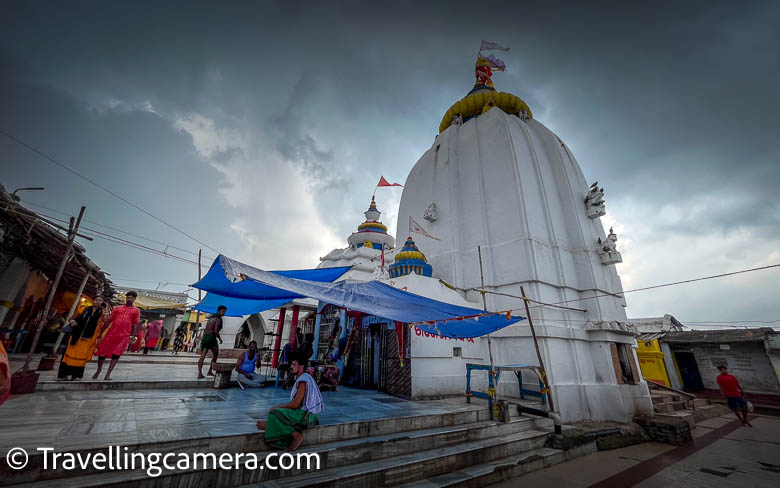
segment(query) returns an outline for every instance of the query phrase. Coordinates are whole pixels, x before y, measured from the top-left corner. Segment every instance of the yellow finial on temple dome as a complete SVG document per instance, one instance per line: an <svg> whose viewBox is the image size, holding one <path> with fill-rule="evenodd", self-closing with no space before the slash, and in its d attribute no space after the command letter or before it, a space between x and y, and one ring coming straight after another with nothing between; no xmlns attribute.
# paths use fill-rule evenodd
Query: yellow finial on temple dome
<svg viewBox="0 0 780 488"><path fill-rule="evenodd" d="M506 67L503 61L491 54L483 54L483 51L495 50L506 51L510 49L493 42L482 41L475 68L476 81L474 87L467 96L455 103L445 114L440 124L439 131L440 133L452 125L458 125L465 122L469 119L483 114L495 107L509 114L514 115L526 121L532 118L531 110L523 100L516 96L509 93L495 91L492 79L493 71L505 71Z"/></svg>

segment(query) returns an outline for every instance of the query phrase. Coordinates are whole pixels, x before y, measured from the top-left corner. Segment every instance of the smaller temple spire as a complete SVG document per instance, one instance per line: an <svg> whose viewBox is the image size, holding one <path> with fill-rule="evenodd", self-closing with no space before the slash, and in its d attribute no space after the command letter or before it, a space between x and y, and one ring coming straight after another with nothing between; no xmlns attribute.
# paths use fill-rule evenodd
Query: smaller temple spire
<svg viewBox="0 0 780 488"><path fill-rule="evenodd" d="M372 199L368 210L364 213L367 222L370 221L379 221L380 215L381 217L381 212L377 208L374 197L372 195Z"/></svg>
<svg viewBox="0 0 780 488"><path fill-rule="evenodd" d="M348 238L348 243L355 248L366 247L373 248L378 250L394 248L395 239L387 233L387 228L379 219L382 213L377 209L377 205L373 196L368 210L364 213L366 220L358 226L358 230Z"/></svg>
<svg viewBox="0 0 780 488"><path fill-rule="evenodd" d="M409 274L413 272L419 275L428 277L432 277L432 266L428 264L424 254L420 252L412 238L408 237L402 249L395 256L395 263L389 266L389 273L391 278L395 278Z"/></svg>

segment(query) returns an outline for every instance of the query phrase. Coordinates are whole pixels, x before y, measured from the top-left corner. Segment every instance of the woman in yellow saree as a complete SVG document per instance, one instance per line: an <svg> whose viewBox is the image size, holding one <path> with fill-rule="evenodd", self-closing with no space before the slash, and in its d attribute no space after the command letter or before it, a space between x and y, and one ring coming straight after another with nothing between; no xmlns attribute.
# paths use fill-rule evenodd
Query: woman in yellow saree
<svg viewBox="0 0 780 488"><path fill-rule="evenodd" d="M60 364L58 375L58 380L67 380L69 376L75 381L83 377L86 362L90 360L95 350L102 331L103 310L101 306L104 300L100 295L93 299L92 306L88 307L77 317L69 322L72 327L71 334L65 354Z"/></svg>

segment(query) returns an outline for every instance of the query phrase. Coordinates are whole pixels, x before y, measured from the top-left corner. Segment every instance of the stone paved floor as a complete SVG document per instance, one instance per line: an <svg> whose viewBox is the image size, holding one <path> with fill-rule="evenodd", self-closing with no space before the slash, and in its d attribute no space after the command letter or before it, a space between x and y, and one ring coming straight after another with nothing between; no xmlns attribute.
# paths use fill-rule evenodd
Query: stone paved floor
<svg viewBox="0 0 780 488"><path fill-rule="evenodd" d="M36 392L51 391L118 390L156 389L163 388L210 388L213 384L213 377L197 381L197 367L198 355L191 353L181 353L175 356L168 352L157 351L144 355L140 353L124 353L113 372L111 381L107 382L103 380L108 367L107 360L98 380L90 379L98 367L95 359L87 363L84 376L80 381L57 381L57 372L60 362L55 363L54 369L49 371L38 371L40 376ZM19 370L24 365L25 355L16 354L9 357L12 372ZM264 365L259 372L263 374L274 373L271 369ZM37 367L41 355L36 355L31 363L33 367ZM205 375L211 357L207 357L203 369ZM234 358L221 360L220 363L235 363Z"/></svg>
<svg viewBox="0 0 780 488"><path fill-rule="evenodd" d="M12 397L0 407L0 455L4 456L11 447L33 448L47 446L63 449L74 449L197 438L206 435L213 437L257 432L255 422L266 417L269 409L289 400L289 391L270 388L241 390L237 388L222 390L205 389L43 392ZM323 392L327 408L320 416L320 424L334 424L354 421L468 410L479 407L466 405L464 400L413 402L403 400L373 391L342 388L335 392Z"/></svg>
<svg viewBox="0 0 780 488"><path fill-rule="evenodd" d="M724 435L714 442L679 460L670 459L668 467L646 478L634 486L645 488L773 487L780 486L780 418L761 416L752 420L753 428L740 427ZM492 488L507 488L519 486L554 486L558 488L571 488L588 487L597 483L601 486L614 486L620 488L632 485L608 483L609 478L630 469L642 469L642 464L661 455L672 457L673 446L657 443L645 443L620 449L599 452L522 476L493 486ZM716 429L726 426L736 419L730 414L700 422L693 433L695 439L710 434Z"/></svg>
<svg viewBox="0 0 780 488"><path fill-rule="evenodd" d="M112 374L112 380L123 381L163 380L172 381L195 380L197 376L197 366L198 356L191 353L174 356L169 353L155 352L148 355L137 353L126 353L120 359ZM10 371L15 371L23 367L25 355L10 355ZM39 381L56 381L59 360L52 371L39 371L40 375ZM98 367L95 361L86 364L83 381L89 381ZM36 355L32 363L32 367L37 367L40 355ZM107 359L101 374L101 380L107 370L109 361ZM204 375L207 370L210 357L207 357L204 367Z"/></svg>

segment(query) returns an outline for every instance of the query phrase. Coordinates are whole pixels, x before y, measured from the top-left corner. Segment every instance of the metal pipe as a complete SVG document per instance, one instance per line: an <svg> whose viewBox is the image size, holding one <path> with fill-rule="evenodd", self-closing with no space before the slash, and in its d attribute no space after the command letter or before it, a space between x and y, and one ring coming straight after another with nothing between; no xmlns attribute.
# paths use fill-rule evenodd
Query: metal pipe
<svg viewBox="0 0 780 488"><path fill-rule="evenodd" d="M562 434L562 424L560 416L557 412L541 410L532 407L528 407L523 405L517 404L517 409L519 413L528 413L534 415L552 419L554 423L554 428L555 434Z"/></svg>

